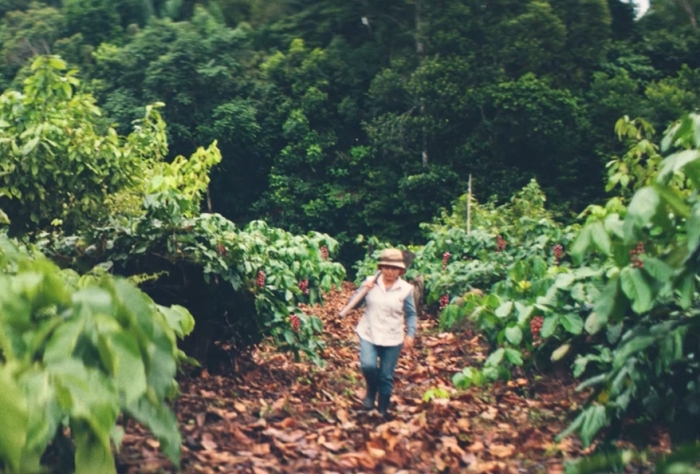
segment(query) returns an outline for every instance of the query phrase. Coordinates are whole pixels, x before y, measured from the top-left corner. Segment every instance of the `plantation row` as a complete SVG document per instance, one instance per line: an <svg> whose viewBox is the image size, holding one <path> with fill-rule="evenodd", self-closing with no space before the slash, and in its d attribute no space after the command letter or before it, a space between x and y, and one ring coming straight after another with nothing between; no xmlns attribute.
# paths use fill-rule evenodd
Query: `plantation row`
<svg viewBox="0 0 700 474"><path fill-rule="evenodd" d="M0 242L0 280L5 291L0 297L0 376L4 389L0 399L8 414L0 419L0 459L5 472L37 473L49 458L79 473L115 472L111 451L121 440L120 413L140 421L159 438L164 451L177 465L180 441L175 418L166 403L176 395L175 372L183 361L206 363L213 343L225 339L236 349L269 337L281 348L321 365L321 320L304 315L298 305L321 302L323 294L346 278L344 268L330 259L339 252L337 240L317 232L298 236L255 220L242 229L218 214L205 212L210 169L222 159L216 144L166 163L165 125L154 106L148 108L130 136L121 137L103 121L90 96L75 93L76 80L58 57L37 58L23 93L9 91L0 96L0 164L6 172L0 178L3 232ZM589 445L605 426L614 435L627 417L669 424L674 442L695 439L698 435L697 306L696 280L700 251L700 207L696 192L700 182L700 116L691 114L670 128L659 148L643 139L649 128L643 121L620 120L616 131L631 146L627 154L609 165L610 188L619 194L604 206L589 206L582 224L563 228L545 209L545 197L533 181L503 206L473 204L472 231L465 230L466 198L432 224L423 224L427 244L409 248L417 255L406 277L424 276L427 303L439 310L443 329L457 329L464 323L474 323L494 348L482 367L468 367L452 378L459 389L507 378L515 371L556 364L570 364L583 389L591 389L590 401L569 429ZM376 254L358 263L358 279L375 272ZM68 426L76 451L62 449ZM373 238L366 242L378 250L387 246Z"/></svg>
<svg viewBox="0 0 700 474"><path fill-rule="evenodd" d="M658 147L644 140L631 140L628 154L609 164L611 189L616 188L619 194L603 206L591 205L582 215L582 224L565 227L553 221L544 207L545 198L534 181L503 206L474 206L474 231L466 232L464 196L451 215L445 215L435 224L425 225L428 244L411 249L417 255L408 276L424 274L428 303L439 307L441 327L452 330L467 322L475 325L494 347L482 367L466 367L452 378L459 389L510 377L516 367L545 369L555 363L572 367L573 376L581 380L579 390L590 389L588 403L560 438L575 431L587 447L605 426L610 437L618 436L626 418L669 427L673 444L695 441L700 433L700 373L698 363L699 339L697 277L700 266L700 204L697 191L700 184L700 114L690 114L671 127ZM618 122L617 131L621 138L643 136L646 123L624 119ZM359 279L371 271L371 260L361 262ZM615 462L632 459L634 453L620 453Z"/></svg>
<svg viewBox="0 0 700 474"><path fill-rule="evenodd" d="M178 465L181 441L176 418L167 404L177 396L176 372L181 363L206 364L213 342L227 341L237 348L269 336L281 348L320 364L320 319L303 314L298 305L322 302L322 295L345 279L345 268L330 259L338 250L337 240L316 232L298 236L256 220L242 229L220 215L199 212L207 191L210 169L222 159L216 143L168 163L163 160L167 150L165 127L156 107L149 107L131 135L122 138L104 123L89 96L73 93L77 82L58 57L38 57L22 94L10 91L0 96L0 108L6 120L0 123L0 166L9 171L0 177L0 191L7 214L0 213L0 373L3 413L0 419L0 472L28 474L44 470L49 462L58 471L89 474L116 472L111 448L119 449L127 417L141 422L159 439L163 452ZM70 428L70 442L64 428Z"/></svg>

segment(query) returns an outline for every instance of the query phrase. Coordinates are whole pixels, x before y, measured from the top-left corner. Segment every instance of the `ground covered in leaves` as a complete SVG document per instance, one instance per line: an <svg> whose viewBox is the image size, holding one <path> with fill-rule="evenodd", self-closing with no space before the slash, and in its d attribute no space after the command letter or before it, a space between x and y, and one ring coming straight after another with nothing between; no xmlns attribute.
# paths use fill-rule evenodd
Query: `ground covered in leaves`
<svg viewBox="0 0 700 474"><path fill-rule="evenodd" d="M327 365L321 368L311 364L294 362L292 357L264 344L236 359L223 375L211 375L207 372L183 378L177 410L183 436L182 466L176 470L159 452L159 443L138 426L129 424L118 460L120 473L229 473L364 472L403 473L449 472L562 473L564 460L583 454L580 443L573 436L555 444L553 437L564 429L582 395L574 393L574 382L562 377L519 378L508 382L459 392L454 390L450 378L465 366L480 364L488 351L479 336L466 332L455 334L438 332L434 319L424 318L419 324L419 337L413 351L405 351L399 360L392 403L393 419L385 421L374 412L367 413L360 410L363 392L354 327L361 313L356 311L342 321L335 316L354 289L347 283L342 290L330 294L326 305L307 309L324 320ZM424 399L426 392L434 396L428 402Z"/></svg>

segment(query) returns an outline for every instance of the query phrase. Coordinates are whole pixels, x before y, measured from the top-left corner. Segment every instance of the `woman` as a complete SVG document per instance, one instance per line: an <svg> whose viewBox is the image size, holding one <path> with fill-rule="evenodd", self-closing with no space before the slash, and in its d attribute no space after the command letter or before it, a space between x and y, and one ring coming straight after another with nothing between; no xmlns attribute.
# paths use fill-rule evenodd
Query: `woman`
<svg viewBox="0 0 700 474"><path fill-rule="evenodd" d="M413 346L417 325L417 319L412 286L399 277L404 274L406 268L402 252L397 249L386 249L381 252L378 264L380 275L370 277L361 285L369 290L364 299L366 306L365 311L356 329L360 342L360 364L366 383L366 394L363 400L363 407L368 410L373 410L378 393L378 410L383 416L387 415L393 384L394 372L402 346L409 351ZM404 327L406 327L406 337L404 337Z"/></svg>

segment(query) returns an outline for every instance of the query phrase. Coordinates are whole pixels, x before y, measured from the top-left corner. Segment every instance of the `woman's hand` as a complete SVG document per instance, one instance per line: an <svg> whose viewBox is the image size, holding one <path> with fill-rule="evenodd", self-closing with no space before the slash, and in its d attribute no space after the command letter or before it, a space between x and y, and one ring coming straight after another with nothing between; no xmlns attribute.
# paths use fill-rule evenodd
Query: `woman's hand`
<svg viewBox="0 0 700 474"><path fill-rule="evenodd" d="M403 348L407 350L411 350L413 348L414 344L414 338L410 336L406 336L404 339L403 346Z"/></svg>

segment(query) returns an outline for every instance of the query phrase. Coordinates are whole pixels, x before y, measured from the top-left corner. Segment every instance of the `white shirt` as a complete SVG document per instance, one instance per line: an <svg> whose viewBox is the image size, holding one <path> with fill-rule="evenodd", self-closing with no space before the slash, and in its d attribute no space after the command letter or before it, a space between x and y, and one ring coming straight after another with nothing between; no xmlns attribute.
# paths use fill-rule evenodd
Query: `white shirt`
<svg viewBox="0 0 700 474"><path fill-rule="evenodd" d="M362 338L376 345L385 346L396 346L402 344L404 336L405 319L408 323L410 337L415 335L417 318L413 298L413 286L400 278L395 281L391 288L386 289L382 277L365 296L366 309L356 328L356 333Z"/></svg>

